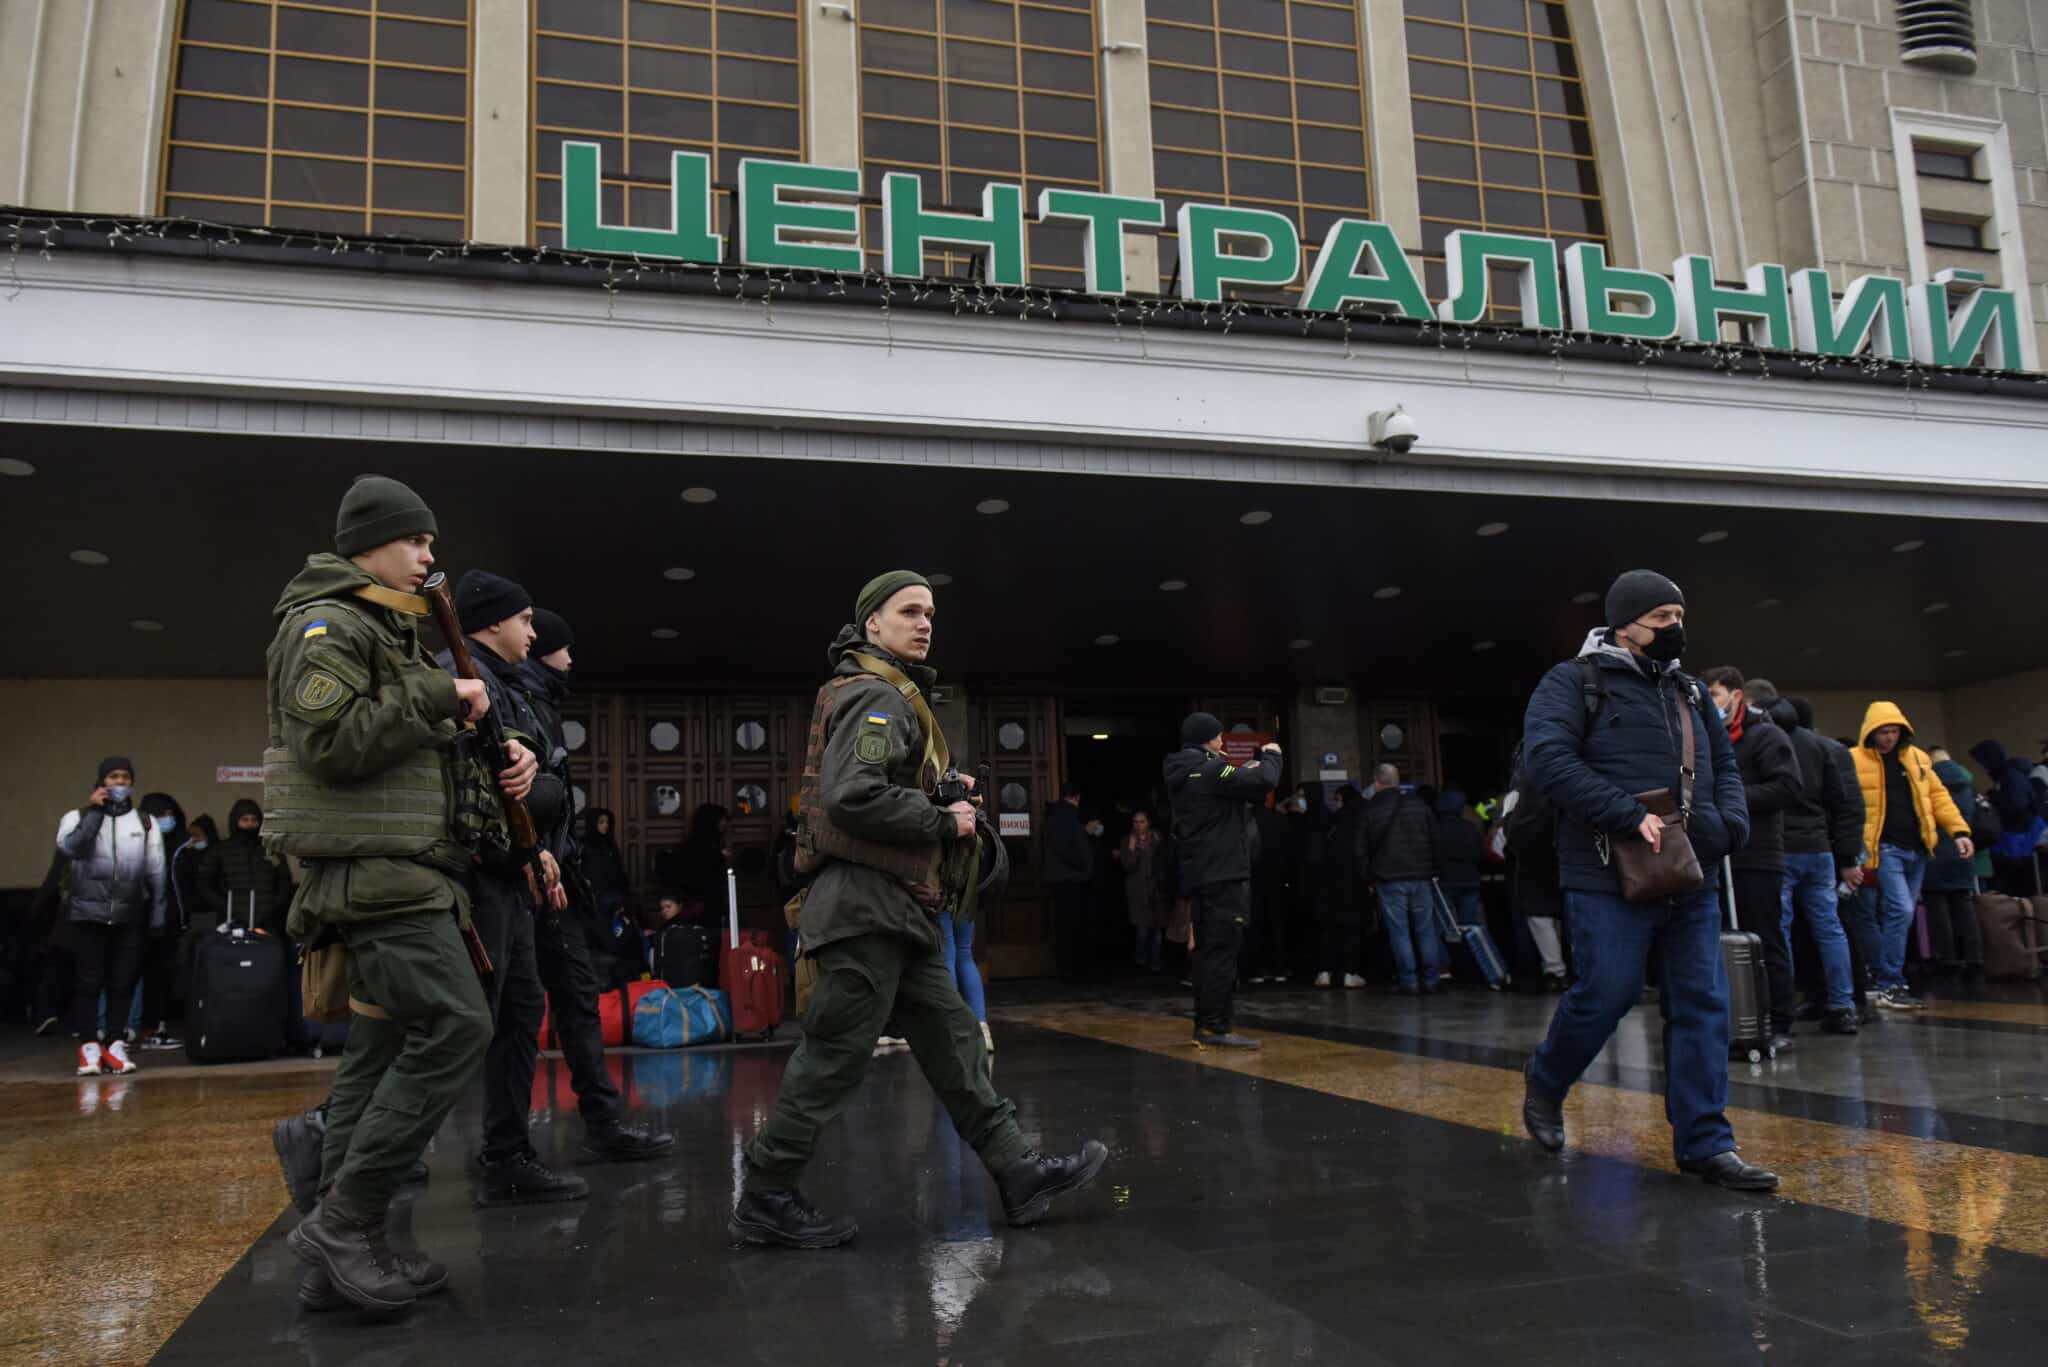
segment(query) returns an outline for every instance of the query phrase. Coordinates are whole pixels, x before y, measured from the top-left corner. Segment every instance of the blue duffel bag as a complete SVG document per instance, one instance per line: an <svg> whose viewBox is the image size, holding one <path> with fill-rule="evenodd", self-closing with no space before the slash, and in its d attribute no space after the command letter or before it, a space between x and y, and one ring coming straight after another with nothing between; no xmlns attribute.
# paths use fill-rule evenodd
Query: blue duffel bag
<svg viewBox="0 0 2048 1367"><path fill-rule="evenodd" d="M633 1012L632 1034L635 1045L652 1048L674 1048L726 1041L732 1036L729 1000L723 991L698 987L657 988L642 995Z"/></svg>

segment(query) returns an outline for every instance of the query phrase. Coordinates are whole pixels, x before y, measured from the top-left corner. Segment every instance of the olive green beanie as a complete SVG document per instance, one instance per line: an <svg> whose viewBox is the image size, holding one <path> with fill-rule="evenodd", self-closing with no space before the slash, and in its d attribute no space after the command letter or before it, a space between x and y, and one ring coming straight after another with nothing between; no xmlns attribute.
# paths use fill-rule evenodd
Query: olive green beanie
<svg viewBox="0 0 2048 1367"><path fill-rule="evenodd" d="M416 493L402 482L381 476L364 476L353 484L343 498L336 519L335 548L338 555L348 558L395 540L424 533L438 535L438 528L433 513Z"/></svg>
<svg viewBox="0 0 2048 1367"><path fill-rule="evenodd" d="M925 577L907 570L894 570L877 576L866 584L857 597L852 625L864 630L866 621L883 607L895 595L906 588L919 587L928 589L932 586Z"/></svg>

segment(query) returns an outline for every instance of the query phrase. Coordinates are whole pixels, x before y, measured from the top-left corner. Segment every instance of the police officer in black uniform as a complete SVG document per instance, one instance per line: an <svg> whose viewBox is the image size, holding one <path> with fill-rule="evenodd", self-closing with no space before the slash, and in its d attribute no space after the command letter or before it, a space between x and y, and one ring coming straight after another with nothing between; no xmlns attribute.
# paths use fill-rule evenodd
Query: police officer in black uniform
<svg viewBox="0 0 2048 1367"><path fill-rule="evenodd" d="M566 912L543 906L535 928L536 965L548 999L549 1017L568 1066L586 1131L578 1159L585 1163L647 1159L668 1151L675 1143L672 1133L641 1131L623 1124L624 1103L606 1068L598 999L607 986L592 959L587 919L600 914L586 890L573 877L568 880L570 904ZM563 869L573 869L574 793L559 704L568 691L574 636L567 621L558 613L538 607L533 612L534 644L520 671L520 688L541 729L541 773L552 776L566 796L554 828L539 830L541 842Z"/></svg>

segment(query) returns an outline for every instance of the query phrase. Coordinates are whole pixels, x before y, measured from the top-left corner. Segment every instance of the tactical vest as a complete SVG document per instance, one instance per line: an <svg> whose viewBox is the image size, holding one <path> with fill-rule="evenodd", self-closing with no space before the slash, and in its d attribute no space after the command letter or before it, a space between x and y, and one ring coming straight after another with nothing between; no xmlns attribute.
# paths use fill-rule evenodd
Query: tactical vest
<svg viewBox="0 0 2048 1367"><path fill-rule="evenodd" d="M914 706L925 734L925 753L917 775L920 789L932 794L949 758L945 741L915 685L898 673L893 681L876 672L836 676L821 687L814 703L799 801L800 811L794 862L798 873L813 874L832 859L843 859L895 876L904 882L920 904L934 908L946 899L942 878L946 852L944 844L916 845L887 844L855 836L834 825L825 811L820 790L820 771L826 738L826 723L839 690L858 680L873 679L893 684ZM863 658L862 664L879 663Z"/></svg>
<svg viewBox="0 0 2048 1367"><path fill-rule="evenodd" d="M283 721L274 670L267 688L268 744L264 753L265 775L263 845L268 854L311 859L361 857L417 858L457 841L453 821L457 804L449 752L424 745L391 767L355 783L328 783L304 768L284 740ZM376 642L372 667L376 676L389 677L411 670L433 667L407 655L385 628L348 599L324 599L323 606L359 620ZM292 622L288 613L271 648L278 651Z"/></svg>

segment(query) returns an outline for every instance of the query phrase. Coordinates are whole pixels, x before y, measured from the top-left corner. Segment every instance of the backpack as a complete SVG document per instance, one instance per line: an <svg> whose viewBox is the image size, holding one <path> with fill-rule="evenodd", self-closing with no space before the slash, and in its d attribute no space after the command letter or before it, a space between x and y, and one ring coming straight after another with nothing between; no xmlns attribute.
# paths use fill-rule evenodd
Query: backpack
<svg viewBox="0 0 2048 1367"><path fill-rule="evenodd" d="M1595 721L1608 695L1597 664L1591 657L1581 655L1573 660L1581 676L1581 688L1586 724L1589 729ZM1676 676L1695 710L1699 712L1703 723L1707 722L1704 711L1705 694L1697 679L1681 672Z"/></svg>

